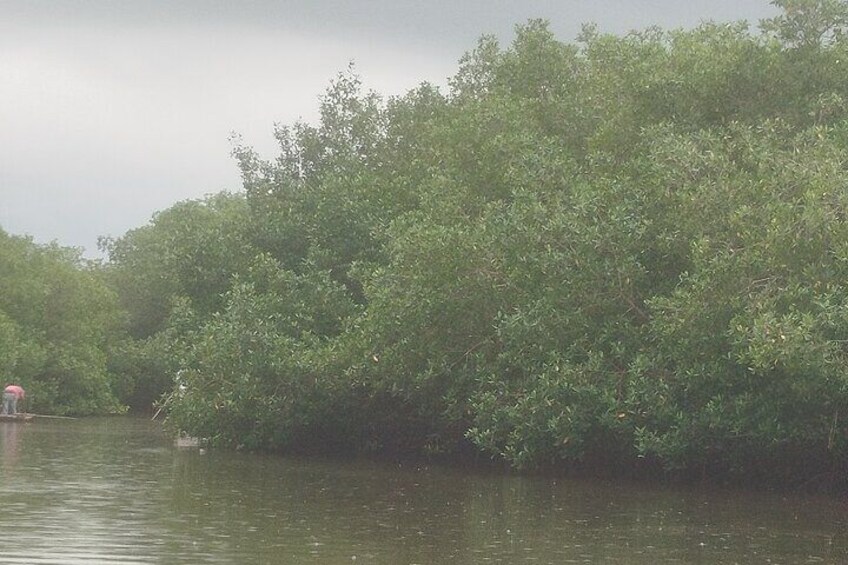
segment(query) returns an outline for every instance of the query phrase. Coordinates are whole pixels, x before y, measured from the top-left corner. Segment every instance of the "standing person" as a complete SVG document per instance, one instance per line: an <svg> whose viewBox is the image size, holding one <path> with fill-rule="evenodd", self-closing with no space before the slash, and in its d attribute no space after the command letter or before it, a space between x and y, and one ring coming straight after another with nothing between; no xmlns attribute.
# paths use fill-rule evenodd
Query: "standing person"
<svg viewBox="0 0 848 565"><path fill-rule="evenodd" d="M23 388L18 385L11 384L5 387L3 397L3 403L2 412L3 414L14 415L17 411L17 404L18 400L25 398L25 392Z"/></svg>

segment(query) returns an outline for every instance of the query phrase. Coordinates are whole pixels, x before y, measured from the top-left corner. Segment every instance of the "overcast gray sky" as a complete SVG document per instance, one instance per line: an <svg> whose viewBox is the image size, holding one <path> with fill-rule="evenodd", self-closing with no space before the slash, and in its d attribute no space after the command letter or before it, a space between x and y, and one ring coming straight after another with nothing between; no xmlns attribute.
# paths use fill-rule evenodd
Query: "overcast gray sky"
<svg viewBox="0 0 848 565"><path fill-rule="evenodd" d="M757 22L776 13L767 0L526 0L522 1L444 0L258 0L254 1L192 0L0 0L0 227L12 234L33 236L35 240L85 248L87 257L97 257L96 242L98 235L118 236L149 221L152 214L178 201L224 190L240 190L239 173L230 153L229 133L234 131L266 157L274 157L273 124L316 119L319 96L332 78L352 61L367 87L386 95L401 94L424 80L443 85L456 70L459 57L474 46L479 35L492 32L508 45L514 25L536 17L547 18L560 39L573 41L584 22L596 22L602 31L620 33L656 24L666 28L693 27L703 20Z"/></svg>

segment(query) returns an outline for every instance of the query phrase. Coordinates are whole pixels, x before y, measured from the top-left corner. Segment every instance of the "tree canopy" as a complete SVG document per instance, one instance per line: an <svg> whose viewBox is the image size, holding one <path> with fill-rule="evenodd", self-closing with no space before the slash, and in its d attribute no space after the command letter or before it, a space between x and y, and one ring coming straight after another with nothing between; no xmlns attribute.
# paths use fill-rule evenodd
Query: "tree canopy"
<svg viewBox="0 0 848 565"><path fill-rule="evenodd" d="M588 25L575 43L559 41L542 20L519 25L510 47L484 36L463 58L446 91L426 83L396 98L367 91L352 69L338 75L320 101L320 121L277 127L280 156L269 162L241 144L234 150L244 178L244 192L179 204L106 246L111 259L102 278L126 313L125 338L112 349L110 365L124 379L118 393L124 401L147 402L161 391L173 426L220 444L270 450L406 451L436 454L468 450L520 468L591 465L618 468L647 467L776 478L805 476L846 466L848 391L848 215L848 104L848 2L837 0L775 0L783 12L752 31L747 23L705 23L692 30L649 29L614 37ZM20 311L0 309L0 342L26 343ZM0 368L18 362L6 353Z"/></svg>
<svg viewBox="0 0 848 565"><path fill-rule="evenodd" d="M0 230L0 380L7 384L13 382L23 386L28 393L29 410L57 413L90 414L121 411L116 388L117 377L108 368L109 351L123 330L123 318L113 290L103 282L92 266L85 267L77 251L55 245L39 246L27 238L12 236Z"/></svg>

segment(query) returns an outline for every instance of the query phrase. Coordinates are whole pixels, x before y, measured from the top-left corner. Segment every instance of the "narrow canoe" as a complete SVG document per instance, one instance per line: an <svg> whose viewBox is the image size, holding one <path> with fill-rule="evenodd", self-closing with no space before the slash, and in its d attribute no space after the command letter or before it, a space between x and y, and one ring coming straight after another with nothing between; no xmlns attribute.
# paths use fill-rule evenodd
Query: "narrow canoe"
<svg viewBox="0 0 848 565"><path fill-rule="evenodd" d="M0 414L0 422L28 422L33 419L34 415L23 413L17 413L15 414Z"/></svg>

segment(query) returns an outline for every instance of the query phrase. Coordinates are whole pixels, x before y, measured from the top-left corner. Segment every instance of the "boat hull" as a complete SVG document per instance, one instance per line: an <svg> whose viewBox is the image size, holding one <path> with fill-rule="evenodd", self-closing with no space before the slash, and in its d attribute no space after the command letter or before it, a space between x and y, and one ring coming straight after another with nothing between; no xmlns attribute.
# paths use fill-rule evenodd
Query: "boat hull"
<svg viewBox="0 0 848 565"><path fill-rule="evenodd" d="M13 415L7 414L0 414L0 422L17 422L21 423L24 422L28 422L32 420L34 416L30 414L18 413Z"/></svg>

